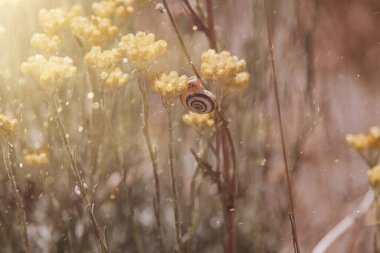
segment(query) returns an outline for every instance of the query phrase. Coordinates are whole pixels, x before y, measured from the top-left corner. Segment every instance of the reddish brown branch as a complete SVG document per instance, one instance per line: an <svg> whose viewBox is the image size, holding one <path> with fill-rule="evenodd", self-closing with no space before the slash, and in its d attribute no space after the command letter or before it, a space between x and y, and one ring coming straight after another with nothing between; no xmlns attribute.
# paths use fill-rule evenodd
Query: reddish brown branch
<svg viewBox="0 0 380 253"><path fill-rule="evenodd" d="M286 174L288 195L289 209L289 218L290 220L293 239L294 253L300 253L298 242L297 232L296 227L296 221L294 211L293 197L292 188L289 169L288 164L283 126L279 96L278 86L275 67L273 47L271 31L270 26L269 15L269 11L267 5L267 1L263 0L265 5L267 28L267 35L269 44L270 58L273 79L275 98L276 108L279 126L281 141L283 160L284 165Z"/></svg>

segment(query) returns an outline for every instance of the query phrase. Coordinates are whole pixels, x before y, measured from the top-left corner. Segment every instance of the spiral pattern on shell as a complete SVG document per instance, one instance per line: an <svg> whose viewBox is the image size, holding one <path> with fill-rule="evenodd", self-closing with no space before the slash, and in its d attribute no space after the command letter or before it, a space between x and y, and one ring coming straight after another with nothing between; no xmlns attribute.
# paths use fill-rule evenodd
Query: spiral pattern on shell
<svg viewBox="0 0 380 253"><path fill-rule="evenodd" d="M196 91L190 91L186 93L181 95L181 101L183 104L189 111L200 114L204 114L209 113L215 110L216 104L215 96L210 92L206 90L198 90Z"/></svg>

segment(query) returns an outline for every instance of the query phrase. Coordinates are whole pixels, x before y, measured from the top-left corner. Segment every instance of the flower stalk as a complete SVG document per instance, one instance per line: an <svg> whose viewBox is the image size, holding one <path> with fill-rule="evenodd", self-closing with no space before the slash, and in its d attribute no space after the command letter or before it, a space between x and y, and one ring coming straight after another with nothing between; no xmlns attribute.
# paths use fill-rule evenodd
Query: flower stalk
<svg viewBox="0 0 380 253"><path fill-rule="evenodd" d="M169 137L168 145L169 157L170 179L172 193L173 197L173 202L174 220L175 224L176 240L178 248L178 252L181 253L183 252L183 248L181 228L181 222L179 212L179 204L177 188L176 176L174 166L174 160L173 137L173 127L174 117L173 100L169 99L167 100L163 99L163 103L167 111L168 123L168 131Z"/></svg>
<svg viewBox="0 0 380 253"><path fill-rule="evenodd" d="M286 178L288 194L289 212L289 216L291 227L292 234L293 238L293 245L295 253L300 253L297 233L296 222L296 218L294 212L294 205L292 188L290 175L290 171L288 165L287 156L283 126L279 96L278 85L277 81L275 65L271 31L270 27L268 6L266 1L264 1L267 27L267 34L269 45L271 67L273 79L275 100L280 133L283 159L286 174Z"/></svg>
<svg viewBox="0 0 380 253"><path fill-rule="evenodd" d="M158 238L160 246L160 252L162 253L164 252L163 231L161 219L161 202L160 183L158 173L158 169L157 152L155 148L154 149L151 141L149 111L149 105L147 97L147 91L144 73L140 71L138 74L138 81L140 94L142 105L142 114L143 132L146 144L148 148L152 167L154 179L155 187L155 194L153 200L155 216L157 226L158 234Z"/></svg>
<svg viewBox="0 0 380 253"><path fill-rule="evenodd" d="M70 145L67 133L64 126L58 107L58 104L55 97L52 96L53 105L54 107L55 119L65 151L69 157L71 171L74 176L75 180L80 191L80 198L85 207L90 219L92 225L94 230L94 232L98 242L102 253L108 253L108 246L106 241L97 222L93 209L94 208L94 204L90 202L87 193L86 187L80 174L74 155L73 150Z"/></svg>
<svg viewBox="0 0 380 253"><path fill-rule="evenodd" d="M19 188L15 179L12 168L12 164L10 158L9 143L6 142L6 140L2 140L1 143L2 150L5 168L13 191L15 195L17 204L19 208L20 215L21 221L22 234L25 251L27 253L31 253L31 251L28 234L27 231L27 225L25 208L23 200L19 190Z"/></svg>

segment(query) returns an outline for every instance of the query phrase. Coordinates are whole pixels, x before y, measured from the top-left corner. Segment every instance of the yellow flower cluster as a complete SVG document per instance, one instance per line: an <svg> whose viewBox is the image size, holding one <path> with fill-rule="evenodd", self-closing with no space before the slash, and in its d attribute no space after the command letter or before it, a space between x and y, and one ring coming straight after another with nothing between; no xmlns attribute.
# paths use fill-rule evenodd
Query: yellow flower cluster
<svg viewBox="0 0 380 253"><path fill-rule="evenodd" d="M28 58L27 62L22 63L21 68L22 72L31 76L40 81L41 84L45 86L51 86L55 84L60 84L66 79L70 78L76 73L76 68L73 64L73 60L68 57L64 57L52 56L48 58L42 55L36 55Z"/></svg>
<svg viewBox="0 0 380 253"><path fill-rule="evenodd" d="M105 41L109 41L115 38L119 32L118 27L112 25L110 20L106 18L93 15L89 17L78 16L73 18L70 26L72 33L83 41L90 45L99 45Z"/></svg>
<svg viewBox="0 0 380 253"><path fill-rule="evenodd" d="M17 119L11 119L7 116L3 114L0 114L0 138L5 137L12 136L16 135L16 134L18 123Z"/></svg>
<svg viewBox="0 0 380 253"><path fill-rule="evenodd" d="M48 154L44 151L40 151L42 152L33 152L25 154L24 158L27 165L34 167L39 167L48 164L49 162Z"/></svg>
<svg viewBox="0 0 380 253"><path fill-rule="evenodd" d="M66 17L69 24L70 24L73 18L80 16L84 14L84 10L82 5L80 4L74 4L68 12Z"/></svg>
<svg viewBox="0 0 380 253"><path fill-rule="evenodd" d="M172 70L169 74L163 73L160 76L160 77L152 82L152 91L161 95L163 98L168 99L173 98L186 91L187 91L188 87L188 77L185 75L179 76L177 72L173 71Z"/></svg>
<svg viewBox="0 0 380 253"><path fill-rule="evenodd" d="M247 72L239 72L241 73L237 73L235 77L229 82L226 83L226 87L230 89L244 89L248 88L250 80L250 74Z"/></svg>
<svg viewBox="0 0 380 253"><path fill-rule="evenodd" d="M51 9L49 10L45 9L41 9L39 13L39 22L41 26L45 33L50 34L54 34L63 28L66 24L67 18L66 19L66 14L62 9L58 8L56 9Z"/></svg>
<svg viewBox="0 0 380 253"><path fill-rule="evenodd" d="M165 53L167 48L167 41L161 40L155 41L155 35L151 33L147 34L143 32L137 32L136 35L128 34L122 37L121 41L118 46L118 48L123 57L127 58L137 68L141 70L147 68L149 65L157 56Z"/></svg>
<svg viewBox="0 0 380 253"><path fill-rule="evenodd" d="M380 184L380 165L377 165L369 170L368 170L367 174L369 183L373 186L379 186Z"/></svg>
<svg viewBox="0 0 380 253"><path fill-rule="evenodd" d="M100 70L104 70L108 69L111 65L116 63L120 61L121 58L119 53L117 49L107 50L102 51L101 47L97 46L93 46L90 52L87 53L84 58L84 61L87 66L94 69Z"/></svg>
<svg viewBox="0 0 380 253"><path fill-rule="evenodd" d="M215 50L210 49L202 54L201 57L201 71L204 76L208 79L216 78L219 79L226 79L234 76L238 73L244 71L246 67L246 64L244 60L239 60L237 56L233 56L230 52L226 51L221 51L223 52L217 54Z"/></svg>
<svg viewBox="0 0 380 253"><path fill-rule="evenodd" d="M366 149L375 148L380 148L380 128L375 126L374 126L370 128L368 136L362 133L360 133L356 135L351 135L351 134L346 136L346 141L347 139L348 144L358 151L362 151Z"/></svg>
<svg viewBox="0 0 380 253"><path fill-rule="evenodd" d="M131 15L134 13L134 9L132 5L134 1L135 0L105 0L98 2L94 2L91 7L92 7L93 12L98 16L109 18L113 18L113 17L117 18L126 17Z"/></svg>
<svg viewBox="0 0 380 253"><path fill-rule="evenodd" d="M39 51L44 53L47 55L56 54L59 50L61 48L62 42L59 36L55 35L50 36L44 33L35 33L32 37L32 38L30 42L32 47Z"/></svg>
<svg viewBox="0 0 380 253"><path fill-rule="evenodd" d="M203 128L209 128L213 127L215 123L214 114L215 113L202 114L198 114L191 112L188 113L183 115L182 118L183 122L187 125L192 127Z"/></svg>
<svg viewBox="0 0 380 253"><path fill-rule="evenodd" d="M121 88L125 87L128 83L129 79L129 75L126 73L122 72L122 70L118 67L109 73L103 72L102 78L105 79L105 86L109 88Z"/></svg>

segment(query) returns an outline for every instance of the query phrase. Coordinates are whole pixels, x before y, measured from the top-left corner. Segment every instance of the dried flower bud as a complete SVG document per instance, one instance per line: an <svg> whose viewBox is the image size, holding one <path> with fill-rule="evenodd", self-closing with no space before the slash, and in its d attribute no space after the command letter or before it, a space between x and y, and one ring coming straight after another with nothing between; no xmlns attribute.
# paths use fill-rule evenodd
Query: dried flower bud
<svg viewBox="0 0 380 253"><path fill-rule="evenodd" d="M226 79L234 76L238 73L244 71L246 67L246 64L244 60L240 60L235 56L231 55L231 53L227 51L223 51L220 53L216 53L216 51L211 49L201 54L201 71L204 76L209 79L215 78L220 79Z"/></svg>
<svg viewBox="0 0 380 253"><path fill-rule="evenodd" d="M45 9L41 9L39 13L39 22L41 26L45 33L49 34L53 34L57 32L63 28L66 24L66 14L63 10L58 8L59 9L53 9L49 10Z"/></svg>
<svg viewBox="0 0 380 253"><path fill-rule="evenodd" d="M118 27L112 25L110 20L106 18L94 15L89 18L81 16L75 17L73 18L70 26L71 30L74 35L82 40L86 43L90 45L99 45L105 41L109 41L115 38L119 32Z"/></svg>
<svg viewBox="0 0 380 253"><path fill-rule="evenodd" d="M188 89L188 77L185 75L179 76L177 72L173 71L172 70L169 74L163 73L160 76L160 77L152 82L152 88L153 92L160 94L163 98L167 99L169 98L173 98L179 95L184 92Z"/></svg>
<svg viewBox="0 0 380 253"><path fill-rule="evenodd" d="M107 50L102 51L100 46L95 46L93 47L92 47L91 51L86 54L84 58L84 61L87 66L94 69L100 70L104 70L108 69L111 65L116 63L120 61L120 55L117 49Z"/></svg>
<svg viewBox="0 0 380 253"><path fill-rule="evenodd" d="M46 34L42 33L34 33L30 42L33 48L47 55L56 54L59 50L61 47L62 42L59 36L55 35L50 36Z"/></svg>
<svg viewBox="0 0 380 253"><path fill-rule="evenodd" d="M18 123L17 119L11 119L7 116L3 114L0 114L0 138L5 137L12 136L16 135L17 127L18 127Z"/></svg>
<svg viewBox="0 0 380 253"><path fill-rule="evenodd" d="M202 128L212 128L214 125L215 124L214 113L202 114L198 114L191 112L188 113L183 115L182 118L183 122L187 125L191 127Z"/></svg>
<svg viewBox="0 0 380 253"><path fill-rule="evenodd" d="M143 32L137 32L136 35L128 34L122 37L121 41L118 46L118 48L123 57L127 58L136 68L141 69L146 69L149 65L157 56L165 53L167 48L167 42L163 40L155 41L155 35L151 33L147 34Z"/></svg>
<svg viewBox="0 0 380 253"><path fill-rule="evenodd" d="M377 165L369 170L368 170L367 174L369 183L373 186L379 186L380 184L380 165Z"/></svg>
<svg viewBox="0 0 380 253"><path fill-rule="evenodd" d="M29 57L27 62L22 63L21 68L22 72L31 76L38 80L42 85L46 86L50 86L59 84L72 77L76 73L76 68L73 64L73 60L69 57L64 57L52 56L48 58L42 55L34 55L36 56Z"/></svg>

